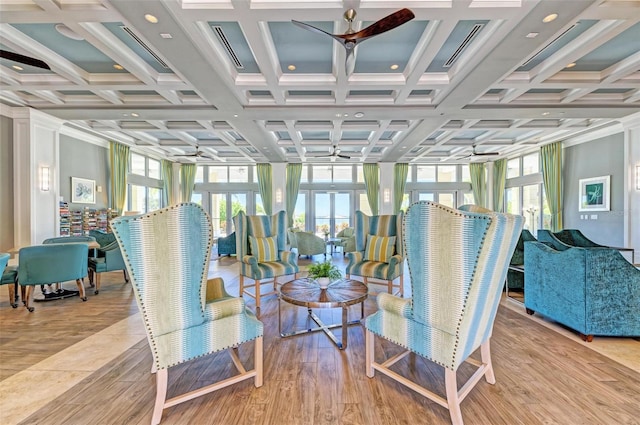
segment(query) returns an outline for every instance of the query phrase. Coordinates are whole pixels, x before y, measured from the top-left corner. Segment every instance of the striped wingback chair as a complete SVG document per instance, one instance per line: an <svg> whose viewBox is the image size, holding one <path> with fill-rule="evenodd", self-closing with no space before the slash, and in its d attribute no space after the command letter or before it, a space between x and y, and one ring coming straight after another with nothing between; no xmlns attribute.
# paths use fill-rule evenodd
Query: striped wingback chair
<svg viewBox="0 0 640 425"><path fill-rule="evenodd" d="M366 375L372 378L376 369L448 409L453 424L463 424L460 402L484 375L488 383L495 383L490 354L490 338L509 263L524 221L523 217L508 214L463 212L430 202L422 201L410 206L406 214L403 231L405 248L412 287L412 299L404 299L383 293L377 296L378 311L365 319ZM388 369L410 351L444 367L446 399ZM408 350L380 363L375 362L374 334L384 338ZM477 370L458 391L456 372L464 361L477 366ZM468 358L480 347L481 362Z"/></svg>
<svg viewBox="0 0 640 425"><path fill-rule="evenodd" d="M387 215L369 216L360 211L355 212L355 251L347 253L349 262L346 268L346 277L350 279L351 275L364 277L364 284L369 284L368 277L386 281L390 295L394 293L394 288L398 289L397 294L403 297L403 270L402 227L403 213L401 212L397 215ZM399 278L398 284L394 284L395 278Z"/></svg>
<svg viewBox="0 0 640 425"><path fill-rule="evenodd" d="M210 218L199 205L191 203L182 203L142 215L120 217L112 221L111 226L122 251L139 309L142 315L153 360L152 373L156 373L156 395L152 424L159 424L164 409L246 379L254 378L254 385L259 388L262 384L263 325L245 307L242 298L230 298L222 291L208 295L206 287L213 236ZM224 349L228 349L239 374L166 400L169 367ZM253 370L245 370L233 347L255 339ZM181 386L191 390L191 384Z"/></svg>
<svg viewBox="0 0 640 425"><path fill-rule="evenodd" d="M264 215L250 216L241 211L233 218L236 234L236 246L237 258L240 262L239 293L240 298L245 294L255 299L257 309L259 309L261 296L276 294L277 278L288 275L296 275L299 271L296 254L286 250L287 239L286 234L286 211L281 211L269 217ZM262 294L260 290L261 285L273 281L273 291ZM245 285L244 277L252 279L254 284ZM246 289L254 287L253 294Z"/></svg>

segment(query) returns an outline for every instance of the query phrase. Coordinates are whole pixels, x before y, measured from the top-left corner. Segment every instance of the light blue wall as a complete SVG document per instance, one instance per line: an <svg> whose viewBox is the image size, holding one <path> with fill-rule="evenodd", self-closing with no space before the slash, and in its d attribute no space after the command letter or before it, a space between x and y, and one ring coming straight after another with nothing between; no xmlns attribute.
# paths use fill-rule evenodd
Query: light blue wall
<svg viewBox="0 0 640 425"><path fill-rule="evenodd" d="M13 187L14 181L13 174L13 119L4 116L0 116L0 216L0 252L5 252L10 248L14 246L14 242Z"/></svg>
<svg viewBox="0 0 640 425"><path fill-rule="evenodd" d="M590 239L597 243L610 246L622 247L624 239L624 214L629 212L624 212L624 177L625 173L624 154L624 135L620 133L582 144L565 148L564 177L564 228L579 229ZM610 175L610 211L584 212L579 212L579 179ZM581 219L581 215L587 215L589 219ZM591 219L591 215L597 215L597 219Z"/></svg>
<svg viewBox="0 0 640 425"><path fill-rule="evenodd" d="M60 195L64 201L68 202L71 209L81 209L85 207L100 209L103 208L108 208L108 148L85 142L63 134L60 134ZM71 204L71 177L78 177L95 181L96 188L101 187L103 192L96 192L96 204Z"/></svg>

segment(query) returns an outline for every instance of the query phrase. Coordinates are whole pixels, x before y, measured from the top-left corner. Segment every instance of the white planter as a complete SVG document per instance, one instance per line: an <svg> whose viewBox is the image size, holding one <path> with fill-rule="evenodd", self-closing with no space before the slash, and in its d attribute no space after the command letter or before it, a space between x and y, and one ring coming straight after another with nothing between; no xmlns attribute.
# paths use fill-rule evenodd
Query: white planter
<svg viewBox="0 0 640 425"><path fill-rule="evenodd" d="M319 285L321 289L326 289L330 283L331 283L330 278L326 277L319 277L321 278L317 278L316 280Z"/></svg>

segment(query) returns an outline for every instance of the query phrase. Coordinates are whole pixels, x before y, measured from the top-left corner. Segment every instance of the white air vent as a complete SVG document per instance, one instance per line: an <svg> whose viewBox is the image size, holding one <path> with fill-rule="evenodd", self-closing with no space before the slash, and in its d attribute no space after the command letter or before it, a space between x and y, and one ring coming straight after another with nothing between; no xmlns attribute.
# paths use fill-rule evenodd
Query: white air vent
<svg viewBox="0 0 640 425"><path fill-rule="evenodd" d="M221 26L214 25L212 27L218 38L225 48L230 58L234 64L238 69L244 69L244 67L237 55L231 46Z"/></svg>
<svg viewBox="0 0 640 425"><path fill-rule="evenodd" d="M128 34L143 48L163 67L170 70L170 67L145 43L129 28L125 26L120 27Z"/></svg>
<svg viewBox="0 0 640 425"><path fill-rule="evenodd" d="M448 60L447 60L443 66L445 68L451 67L455 62L472 42L480 31L484 26L484 24L480 24L478 23L473 26L465 38Z"/></svg>
<svg viewBox="0 0 640 425"><path fill-rule="evenodd" d="M521 67L525 66L533 60L543 52L551 46L566 34L578 25L574 24L545 46L536 53L521 65Z"/></svg>

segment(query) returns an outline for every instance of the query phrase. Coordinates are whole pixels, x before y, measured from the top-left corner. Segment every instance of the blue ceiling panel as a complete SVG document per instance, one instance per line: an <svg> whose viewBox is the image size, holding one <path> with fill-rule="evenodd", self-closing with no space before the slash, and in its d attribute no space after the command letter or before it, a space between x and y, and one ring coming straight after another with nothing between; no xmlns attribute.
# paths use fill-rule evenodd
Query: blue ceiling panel
<svg viewBox="0 0 640 425"><path fill-rule="evenodd" d="M199 140L222 140L218 137L213 133L209 131L188 131L187 133L191 136L196 138Z"/></svg>
<svg viewBox="0 0 640 425"><path fill-rule="evenodd" d="M121 41L134 52L157 72L160 73L172 73L171 69L165 67L157 61L152 54L143 47L122 28L126 25L120 22L113 23L103 23L104 26ZM152 49L152 46L147 46L151 49Z"/></svg>
<svg viewBox="0 0 640 425"><path fill-rule="evenodd" d="M260 73L260 70L255 59L248 43L240 26L237 22L208 22L216 36L219 40L219 36L216 32L215 27L221 28L231 48L242 65L242 68L235 67L239 73Z"/></svg>
<svg viewBox="0 0 640 425"><path fill-rule="evenodd" d="M283 73L290 73L297 74L301 73L330 74L332 70L332 51L334 40L328 36L312 32L299 27L290 22L269 22L269 27L278 57L280 66ZM329 33L333 33L333 22L305 22ZM288 65L293 65L297 68L292 71L288 69Z"/></svg>
<svg viewBox="0 0 640 425"><path fill-rule="evenodd" d="M602 71L624 59L640 52L640 23L637 23L617 36L578 60L575 67L571 68L571 71Z"/></svg>
<svg viewBox="0 0 640 425"><path fill-rule="evenodd" d="M475 25L480 24L485 25L490 21L486 20L464 20L458 22L444 44L443 45L427 68L425 72L447 72L450 67L445 67L445 63L449 60L456 51ZM482 31L482 29L476 33L476 38Z"/></svg>
<svg viewBox="0 0 640 425"><path fill-rule="evenodd" d="M342 140L368 140L371 133L370 131L343 131L341 137Z"/></svg>
<svg viewBox="0 0 640 425"><path fill-rule="evenodd" d="M330 136L330 135L329 131L302 131L301 134L303 140L328 140Z"/></svg>

